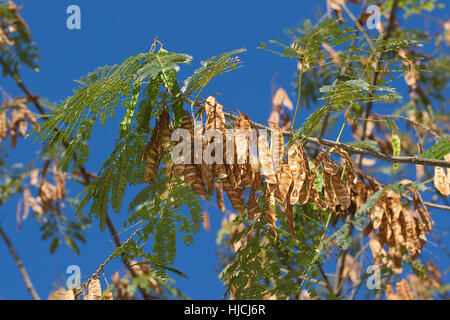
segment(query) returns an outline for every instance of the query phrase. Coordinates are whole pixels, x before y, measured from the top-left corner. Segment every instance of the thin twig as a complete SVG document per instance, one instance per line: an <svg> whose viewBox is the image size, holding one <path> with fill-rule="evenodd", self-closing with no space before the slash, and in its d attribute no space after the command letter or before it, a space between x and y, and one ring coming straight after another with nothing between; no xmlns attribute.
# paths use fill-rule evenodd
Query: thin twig
<svg viewBox="0 0 450 320"><path fill-rule="evenodd" d="M18 255L10 240L7 236L2 227L0 225L0 234L2 237L7 246L11 253L16 263L20 273L25 283L27 289L31 295L34 300L40 300L40 298L34 287L22 261Z"/></svg>
<svg viewBox="0 0 450 320"><path fill-rule="evenodd" d="M388 162L395 163L413 164L417 164L436 167L437 166L445 168L450 168L450 161L430 159L423 158L410 156L390 156L376 151L364 149L347 145L347 144L325 139L320 139L312 137L308 137L303 135L298 135L299 138L304 139L309 142L314 144L323 145L331 147L336 146L340 147L347 151L350 154L358 154L372 157L380 159ZM268 127L258 123L248 120L251 125L256 128L270 131L274 131L274 129ZM234 120L238 120L239 118L229 113L224 113L225 117ZM283 135L287 137L293 136L293 131L282 131Z"/></svg>

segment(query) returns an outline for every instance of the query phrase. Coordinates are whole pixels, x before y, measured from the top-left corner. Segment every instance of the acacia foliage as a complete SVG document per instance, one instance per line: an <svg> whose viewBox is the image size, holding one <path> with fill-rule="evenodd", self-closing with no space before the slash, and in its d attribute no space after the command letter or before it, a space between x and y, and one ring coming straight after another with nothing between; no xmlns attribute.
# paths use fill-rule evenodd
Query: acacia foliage
<svg viewBox="0 0 450 320"><path fill-rule="evenodd" d="M174 165L170 156L172 145L168 137L173 129L183 128L189 131L217 128L228 140L226 129L260 128L242 113L225 114L215 97L201 98L201 94L213 78L240 67L242 61L235 56L245 50L239 49L210 58L180 85L177 79L180 66L192 63L192 57L186 54L166 51L155 42L150 52L138 54L127 59L120 65L101 67L77 81L81 86L43 118L32 133L48 150L57 145L63 149L54 171L57 176L67 171L81 172L90 156L90 140L95 123L108 126L120 106L124 109L114 149L92 181L87 184L76 210L78 214L89 207L89 214L99 219L101 229L105 227L109 209L122 214L126 189L135 185L142 188L128 205L128 215L122 229L138 227L132 237L112 253L112 259L122 254L130 258L138 258L151 267L152 277L160 280L168 278L167 271L174 271L177 237L180 232L185 244L191 244L202 220L200 199L210 201L214 193L222 209L224 190L238 215L227 216L223 231L234 252L232 262L226 265L221 275L231 297L255 299L298 297L304 285L310 298L320 296L315 283L326 280L320 269L333 247L345 251L352 243L351 230L356 229L368 238L375 262L385 267L388 275L400 274L402 265L415 263L426 241L425 232L432 232L432 220L420 193L426 190L424 181L404 181L383 185L371 175L363 171L344 149L338 147L326 148L319 142L320 152L309 151L306 139L317 134L321 137L330 117L345 113L344 125L349 122L356 140L347 144L398 157L403 152L417 153L411 147L403 145L407 139L392 119L406 112L408 121L414 124L428 117L419 134L419 146L429 143L429 132L436 143L418 156L429 159L440 159L447 155L450 145L447 134L436 128L437 114L421 88L417 75L427 67L435 67L416 52L421 45L397 29L394 39L386 39L382 33L362 44L357 43L360 31L339 20L343 17L338 14L338 19L327 19L314 25L309 21L288 31L289 41L272 41L283 50L278 53L263 42L260 47L297 61L299 98L292 123L284 118L283 129L291 132L286 139L279 125L271 120L268 138L256 130L259 166L249 164L250 155L239 149L246 137L234 137L237 156L247 160L238 165ZM400 96L390 84L403 77L410 89L411 102L391 117L362 119L363 107L375 103L399 103ZM301 126L295 127L295 119L301 101L314 102L317 106ZM0 119L0 133L12 135L24 120L14 116L11 122ZM435 185L440 194L448 193L449 175L436 168ZM386 139L376 138L374 128L367 130L368 124L379 121L378 131L386 134ZM278 140L279 158L272 157L274 149L269 148L268 139ZM328 80L313 90L307 90L318 78ZM338 298L340 291L328 290L326 298ZM58 202L62 197L56 193L46 203ZM274 103L274 116L279 112L281 117L280 103ZM151 242L152 251L147 253L142 245ZM206 115L206 122L197 123L193 119ZM390 172L402 172L396 162ZM41 205L43 192L41 185L39 189ZM335 233L329 234L332 226L336 228ZM285 97L283 104L290 105ZM339 4L333 7L339 12Z"/></svg>

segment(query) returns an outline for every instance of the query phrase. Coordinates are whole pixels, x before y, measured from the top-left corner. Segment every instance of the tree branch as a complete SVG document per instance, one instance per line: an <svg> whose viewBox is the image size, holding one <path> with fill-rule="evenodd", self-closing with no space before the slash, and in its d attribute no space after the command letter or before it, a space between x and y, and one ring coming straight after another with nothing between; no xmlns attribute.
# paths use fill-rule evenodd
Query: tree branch
<svg viewBox="0 0 450 320"><path fill-rule="evenodd" d="M33 285L24 266L22 261L18 255L10 240L7 236L2 227L0 225L0 234L2 237L13 257L24 281L27 289L31 295L34 300L40 300L40 298Z"/></svg>
<svg viewBox="0 0 450 320"><path fill-rule="evenodd" d="M18 76L13 73L5 61L0 57L0 63L4 69L5 73L12 77L21 90L23 91L30 102L32 102L41 115L45 114L44 108L40 105L38 96L34 96L29 90ZM120 247L122 244L114 226L108 215L107 214L106 220L108 229L117 247ZM84 181L83 180L82 184L86 185L90 183L92 175L82 166L79 169ZM121 256L123 264L124 264L131 274L134 279L136 274L130 265L129 262L123 254ZM148 300L151 300L152 298L140 285L138 287L143 297ZM67 148L69 143L63 141L63 145ZM77 155L74 153L73 157L76 163L77 159ZM54 131L58 131L57 127Z"/></svg>
<svg viewBox="0 0 450 320"><path fill-rule="evenodd" d="M406 156L390 156L376 151L359 148L347 145L347 144L330 140L304 136L305 135L298 135L299 138L302 138L311 143L316 143L314 144L329 146L329 147L338 146L344 149L350 154L358 154L372 157L380 159L388 162L395 163L414 164L418 164L428 166L437 166L445 168L450 168L450 162L443 160L428 159L416 157ZM270 131L275 131L270 128L255 122L249 120L249 122L253 127ZM233 120L237 120L240 118L229 113L223 113L228 118ZM282 131L283 135L287 137L291 137L295 134L291 131Z"/></svg>

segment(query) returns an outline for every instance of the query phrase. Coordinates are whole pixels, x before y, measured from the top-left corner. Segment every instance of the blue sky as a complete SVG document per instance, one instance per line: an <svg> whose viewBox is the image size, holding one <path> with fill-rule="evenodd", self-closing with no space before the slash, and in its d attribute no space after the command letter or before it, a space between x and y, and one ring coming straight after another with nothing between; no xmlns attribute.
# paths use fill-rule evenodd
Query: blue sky
<svg viewBox="0 0 450 320"><path fill-rule="evenodd" d="M279 58L257 48L259 43L282 35L282 29L291 27L307 18L314 19L319 6L325 11L325 1L261 1L256 2L244 1L213 2L209 1L85 1L17 0L17 4L24 7L21 13L31 30L34 39L40 49L40 72L22 69L23 81L32 92L51 101L56 102L71 94L76 85L74 81L99 66L118 64L131 55L148 50L156 35L167 50L186 53L193 56L194 60L191 66L183 66L178 79L183 80L199 66L200 61L229 50L244 47L248 50L240 56L244 63L244 67L218 78L205 90L204 95L221 93L219 100L223 105L241 110L257 122L266 122L270 111L272 83L285 88L293 100L296 100L291 83L294 78L296 61ZM7 205L0 208L0 222L9 235L24 263L37 290L42 298L46 298L52 289L54 283L60 280L67 266L73 264L79 265L83 274L93 273L113 250L108 231L101 233L95 220L87 239L88 245L80 245L81 252L78 256L62 245L53 256L49 252L49 244L41 241L37 223L31 218L26 220L21 230L16 232L15 202L13 198ZM209 233L202 230L191 247L179 246L176 267L188 275L188 279L176 279L180 288L189 297L199 299L220 299L225 289L218 280L215 238L221 219L221 212L212 203L204 205L210 214L212 229ZM0 298L13 299L29 299L28 294L15 265L5 246L0 244L0 272L3 276L0 286ZM112 150L117 130L117 119L110 127L98 127L94 130L91 157L87 166L90 171L97 172L106 157ZM10 161L22 162L32 158L37 148L20 140L17 148L10 152ZM71 3L81 7L81 30L67 30L66 25L66 9ZM1 78L1 84L11 96L23 95L12 82ZM434 214L443 229L448 227L450 219L443 217L446 213L441 211ZM123 267L118 259L107 266L107 274ZM119 230L125 217L110 213ZM448 258L437 262L444 270L448 265ZM310 111L301 109L300 120L304 119ZM342 141L351 140L349 132L345 132ZM448 8L439 12L448 16ZM72 196L80 190L73 187ZM420 19L415 19L410 23L420 23ZM127 200L131 198L134 194L127 194ZM121 239L126 239L126 232Z"/></svg>

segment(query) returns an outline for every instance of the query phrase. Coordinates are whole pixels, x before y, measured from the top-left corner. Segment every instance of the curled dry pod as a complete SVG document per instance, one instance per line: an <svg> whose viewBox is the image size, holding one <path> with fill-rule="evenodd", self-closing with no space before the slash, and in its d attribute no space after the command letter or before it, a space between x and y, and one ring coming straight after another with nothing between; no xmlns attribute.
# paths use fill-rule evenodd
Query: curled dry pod
<svg viewBox="0 0 450 320"><path fill-rule="evenodd" d="M274 211L270 208L266 208L263 212L268 224L271 228L273 231L275 235L275 238L277 238L276 221L276 216Z"/></svg>
<svg viewBox="0 0 450 320"><path fill-rule="evenodd" d="M179 155L177 155L178 159L177 163L174 163L173 167L173 171L174 175L184 177L185 168L187 163L192 163L193 158L191 148L190 150L191 154L183 154L181 151ZM192 144L192 137L194 136L194 132L193 123L190 113L184 109L183 113L182 122L180 127L183 129L187 130L189 133L189 138Z"/></svg>
<svg viewBox="0 0 450 320"><path fill-rule="evenodd" d="M214 185L216 185L216 194L217 204L221 212L224 213L226 209L225 206L224 202L223 189L222 183L218 182Z"/></svg>
<svg viewBox="0 0 450 320"><path fill-rule="evenodd" d="M102 294L100 280L98 279L92 279L89 283L88 288L89 292L86 300L101 300Z"/></svg>
<svg viewBox="0 0 450 320"><path fill-rule="evenodd" d="M399 296L398 295L394 293L393 288L391 284L386 284L385 295L387 300L399 300Z"/></svg>
<svg viewBox="0 0 450 320"><path fill-rule="evenodd" d="M206 164L203 158L204 152L203 153L206 143L203 138L204 129L202 123L198 122L194 126L194 153L195 151L194 160L195 165L201 178L203 183L206 187L206 192L210 195L214 190L214 179L213 164Z"/></svg>
<svg viewBox="0 0 450 320"><path fill-rule="evenodd" d="M196 165L192 164L187 164L185 167L185 182L192 187L193 191L199 195L203 200L206 200L206 192L201 175L201 173L199 169Z"/></svg>
<svg viewBox="0 0 450 320"><path fill-rule="evenodd" d="M245 211L244 203L242 199L243 191L241 188L235 188L230 180L230 176L226 178L222 179L222 182L223 188L228 196L230 200L233 209L240 213Z"/></svg>
<svg viewBox="0 0 450 320"><path fill-rule="evenodd" d="M75 296L74 291L73 289L69 289L64 292L64 300L75 300Z"/></svg>
<svg viewBox="0 0 450 320"><path fill-rule="evenodd" d="M416 231L416 222L414 218L414 213L408 209L404 209L402 212L403 222L403 226L402 231L406 241L405 246L407 250L409 255L413 258L418 254L418 239Z"/></svg>
<svg viewBox="0 0 450 320"><path fill-rule="evenodd" d="M288 164L282 164L281 166L281 170L279 178L279 182L278 186L277 191L275 194L277 201L281 204L285 202L288 193L291 188L292 182L292 173Z"/></svg>
<svg viewBox="0 0 450 320"><path fill-rule="evenodd" d="M243 129L241 129L240 122L235 120L235 124L234 128L235 132L234 137L234 143L236 148L236 152L237 164L239 165L243 165L245 166L248 162L248 141L245 135L245 133Z"/></svg>
<svg viewBox="0 0 450 320"><path fill-rule="evenodd" d="M157 173L161 159L162 155L162 147L159 135L159 127L157 123L154 130L150 141L147 145L145 149L143 154L143 158L145 165L144 177L144 181L149 184L153 183Z"/></svg>
<svg viewBox="0 0 450 320"><path fill-rule="evenodd" d="M358 178L357 180L356 170L352 160L346 150L338 146L333 146L335 147L330 148L329 152L339 154L344 160L346 165L345 170L349 170L346 172L350 173L351 180L353 184L357 183Z"/></svg>
<svg viewBox="0 0 450 320"><path fill-rule="evenodd" d="M399 299L400 300L413 300L413 295L411 292L410 288L406 279L402 279L396 283L396 288Z"/></svg>
<svg viewBox="0 0 450 320"><path fill-rule="evenodd" d="M272 129L271 140L271 144L273 167L276 173L277 177L280 177L281 167L283 162L284 146L284 137L282 132L278 124L271 124L270 126Z"/></svg>
<svg viewBox="0 0 450 320"><path fill-rule="evenodd" d="M412 192L413 196L414 207L415 209L419 214L421 218L421 222L422 222L424 227L424 231L430 233L432 228L432 220L427 208L427 207L418 191L414 189L408 189ZM424 209L420 208L419 204L421 204L423 208Z"/></svg>
<svg viewBox="0 0 450 320"><path fill-rule="evenodd" d="M248 203L248 214L249 218L253 220L259 218L260 214L261 214L261 210L257 202L256 194L257 188L261 185L262 181L262 177L260 172L259 171L255 173L255 177L253 181L252 187L250 193Z"/></svg>
<svg viewBox="0 0 450 320"><path fill-rule="evenodd" d="M173 143L171 140L172 131L173 131L172 127L170 123L170 116L168 112L164 110L161 114L160 117L160 131L161 143L164 151L171 151L173 147Z"/></svg>
<svg viewBox="0 0 450 320"><path fill-rule="evenodd" d="M247 153L247 159L246 157L247 164L243 168L243 172L241 172L241 183L245 188L250 187L253 183L254 178L255 180L256 171L258 171L259 163L257 152L257 138L256 131L252 131L250 124L247 119L248 117L241 113L240 115L239 126L246 139Z"/></svg>
<svg viewBox="0 0 450 320"><path fill-rule="evenodd" d="M226 130L226 125L225 116L223 112L223 106L219 104L214 96L210 96L206 99L205 106L205 110L207 117L205 124L205 128L208 130L216 130L222 135L222 139L223 151L223 155L225 155L225 146L227 137ZM215 163L213 169L214 167L214 173L218 178L223 179L227 177L227 172L225 164L224 158L218 160L221 163ZM207 143L211 143L208 140Z"/></svg>
<svg viewBox="0 0 450 320"><path fill-rule="evenodd" d="M339 175L333 175L335 176L331 176L331 184L333 188L333 190L338 200L339 205L340 205L343 210L347 209L350 206L351 202L349 191L343 182L340 178Z"/></svg>
<svg viewBox="0 0 450 320"><path fill-rule="evenodd" d="M0 142L3 138L4 140L7 136L7 129L6 116L6 112L0 112Z"/></svg>
<svg viewBox="0 0 450 320"><path fill-rule="evenodd" d="M293 207L290 200L290 195L292 191L293 187L292 185L286 197L286 204L285 209L287 220L289 232L291 236L294 240L297 240L295 229L293 211Z"/></svg>
<svg viewBox="0 0 450 320"><path fill-rule="evenodd" d="M23 104L19 104L19 108L17 109L13 109L12 124L13 129L21 135L19 136L23 136L26 134L27 128L27 123L25 114L27 109Z"/></svg>
<svg viewBox="0 0 450 320"><path fill-rule="evenodd" d="M269 147L266 137L263 135L258 135L258 144L259 160L261 167L261 172L265 177L268 184L278 184L276 174L274 170L273 164Z"/></svg>
<svg viewBox="0 0 450 320"><path fill-rule="evenodd" d="M304 148L300 145L299 149L300 157L299 163L305 176L303 185L299 193L299 203L304 204L308 202L310 195L311 189L314 183L314 180L312 176L311 177L311 172L309 166L309 162L305 152Z"/></svg>
<svg viewBox="0 0 450 320"><path fill-rule="evenodd" d="M435 167L434 178L434 185L437 190L443 195L447 197L450 195L450 178L445 172L444 168L440 167Z"/></svg>
<svg viewBox="0 0 450 320"><path fill-rule="evenodd" d="M292 190L290 194L290 202L292 205L298 202L299 198L299 193L302 188L306 178L306 174L303 170L303 166L300 165L300 158L298 148L294 142L290 147L288 151L288 164L290 168L292 174L293 186Z"/></svg>

